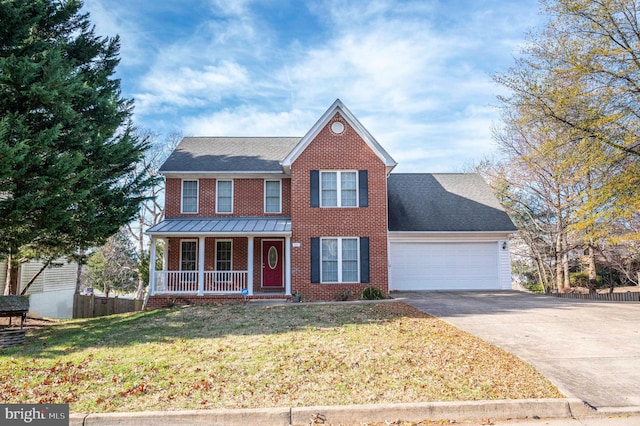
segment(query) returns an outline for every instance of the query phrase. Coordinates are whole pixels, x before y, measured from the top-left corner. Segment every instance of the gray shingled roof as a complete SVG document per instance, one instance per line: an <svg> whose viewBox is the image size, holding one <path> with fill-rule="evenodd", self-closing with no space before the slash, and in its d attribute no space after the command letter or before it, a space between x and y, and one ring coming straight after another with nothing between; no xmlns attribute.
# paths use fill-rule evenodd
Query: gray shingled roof
<svg viewBox="0 0 640 426"><path fill-rule="evenodd" d="M186 234L193 234L195 235L220 233L229 234L235 233L244 234L265 234L274 233L279 234L291 232L291 219L288 217L275 217L271 218L259 217L226 217L204 218L199 217L195 218L180 218L166 219L149 229L147 233L153 235Z"/></svg>
<svg viewBox="0 0 640 426"><path fill-rule="evenodd" d="M178 145L170 156L160 168L160 173L179 172L283 172L280 163L291 151L302 138L296 137L185 137Z"/></svg>
<svg viewBox="0 0 640 426"><path fill-rule="evenodd" d="M388 179L388 199L389 217L388 221L389 231L474 232L482 231L489 232L515 232L517 229L482 178L476 174L391 174Z"/></svg>

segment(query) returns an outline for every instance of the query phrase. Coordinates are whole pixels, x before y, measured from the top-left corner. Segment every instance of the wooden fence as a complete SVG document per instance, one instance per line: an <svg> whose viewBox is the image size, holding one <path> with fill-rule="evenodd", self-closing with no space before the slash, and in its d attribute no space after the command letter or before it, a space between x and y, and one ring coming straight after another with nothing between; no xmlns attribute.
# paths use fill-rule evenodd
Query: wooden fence
<svg viewBox="0 0 640 426"><path fill-rule="evenodd" d="M141 311L143 306L143 300L118 298L119 297L105 297L93 295L89 296L74 294L73 314L73 318L90 318L128 312Z"/></svg>
<svg viewBox="0 0 640 426"><path fill-rule="evenodd" d="M570 293L556 293L555 296L561 298L565 298L585 300L603 301L626 302L640 302L640 292L625 292L623 293L596 293L592 294Z"/></svg>

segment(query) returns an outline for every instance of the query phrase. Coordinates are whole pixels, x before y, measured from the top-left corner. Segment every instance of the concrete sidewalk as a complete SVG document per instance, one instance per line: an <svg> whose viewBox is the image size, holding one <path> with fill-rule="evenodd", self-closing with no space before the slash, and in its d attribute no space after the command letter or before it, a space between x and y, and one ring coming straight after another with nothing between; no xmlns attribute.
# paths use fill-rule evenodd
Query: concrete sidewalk
<svg viewBox="0 0 640 426"><path fill-rule="evenodd" d="M638 424L640 412L630 416L626 413L598 413L585 406L579 399L535 399L529 400L474 401L364 405L322 407L307 407L289 408L196 410L155 412L90 414L72 414L70 426L116 426L203 425L238 426L242 425L263 426L279 426L316 424L335 425L358 425L376 423L384 424L400 421L411 421L416 422L428 420L447 423L462 423L466 425L479 425L488 423L510 425L564 425L631 425Z"/></svg>
<svg viewBox="0 0 640 426"><path fill-rule="evenodd" d="M482 292L414 292L392 293L392 296L500 347L529 363L550 380L566 395L584 401L600 411L618 407L636 412L640 406L640 303L595 302L583 300L563 299L514 291Z"/></svg>

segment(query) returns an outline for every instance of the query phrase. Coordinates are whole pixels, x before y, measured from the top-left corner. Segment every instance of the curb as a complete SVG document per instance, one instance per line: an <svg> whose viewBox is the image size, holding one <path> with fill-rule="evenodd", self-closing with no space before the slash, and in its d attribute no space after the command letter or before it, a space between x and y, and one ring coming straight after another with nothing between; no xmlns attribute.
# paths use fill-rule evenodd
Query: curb
<svg viewBox="0 0 640 426"><path fill-rule="evenodd" d="M443 420L455 422L492 419L572 418L595 417L614 413L640 413L640 407L620 407L594 410L577 398L564 399L541 399L412 403L303 407L289 408L227 409L115 413L83 414L71 414L70 419L70 426L104 426L115 425L126 426L191 425L221 425L229 426L250 424L257 426L279 426L321 424L337 424L358 425L363 423L384 422L401 420L406 421Z"/></svg>

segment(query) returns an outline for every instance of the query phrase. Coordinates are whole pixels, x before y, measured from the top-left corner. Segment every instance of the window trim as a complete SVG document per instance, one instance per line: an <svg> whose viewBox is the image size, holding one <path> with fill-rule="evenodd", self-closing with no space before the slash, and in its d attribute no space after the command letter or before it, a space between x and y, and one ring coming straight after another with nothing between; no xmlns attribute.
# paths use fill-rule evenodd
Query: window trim
<svg viewBox="0 0 640 426"><path fill-rule="evenodd" d="M282 179L266 179L265 178L263 187L264 199L264 208L263 210L265 214L281 214L282 212ZM278 211L271 212L267 212L267 182L278 182L279 184L279 195L278 193L279 201L279 206Z"/></svg>
<svg viewBox="0 0 640 426"><path fill-rule="evenodd" d="M199 210L199 179L181 179L181 190L180 199L181 203L180 210L181 214L198 214ZM195 207L196 205L195 211L184 211L184 200L185 199L184 192L184 182L196 182L196 200Z"/></svg>
<svg viewBox="0 0 640 426"><path fill-rule="evenodd" d="M344 169L346 170L320 170L318 176L319 207L324 208L358 208L360 203L360 187L359 180L360 178L358 170ZM322 177L323 173L336 173L336 196L337 198L335 206L325 206L323 202L323 187L322 183L323 181ZM351 173L355 174L355 205L346 206L342 206L342 178L341 180L342 173Z"/></svg>
<svg viewBox="0 0 640 426"><path fill-rule="evenodd" d="M198 244L199 244L198 239L181 239L180 242L180 254L179 265L180 271L185 271L189 272L198 271L199 260L198 257L199 253L199 249ZM191 243L191 242L195 243L195 268L196 269L190 270L183 269L183 244L185 243L187 242Z"/></svg>
<svg viewBox="0 0 640 426"><path fill-rule="evenodd" d="M233 271L233 239L216 239L215 241L214 266L214 270L217 271L223 271L223 272ZM219 270L218 267L218 243L223 243L221 242L226 242L230 243L230 268L228 271L226 270Z"/></svg>
<svg viewBox="0 0 640 426"><path fill-rule="evenodd" d="M216 214L233 214L234 194L234 179L216 179L216 202L215 204ZM230 211L219 211L219 184L221 182L231 182L231 202Z"/></svg>
<svg viewBox="0 0 640 426"><path fill-rule="evenodd" d="M353 284L360 283L361 277L361 268L360 237L352 237L320 237L319 240L320 249L319 258L319 262L320 284ZM337 240L337 258L338 274L337 281L324 281L323 267L322 246L324 240ZM356 240L356 251L357 249L356 258L357 266L356 268L357 276L355 281L344 281L342 268L343 264L342 247L342 240Z"/></svg>

